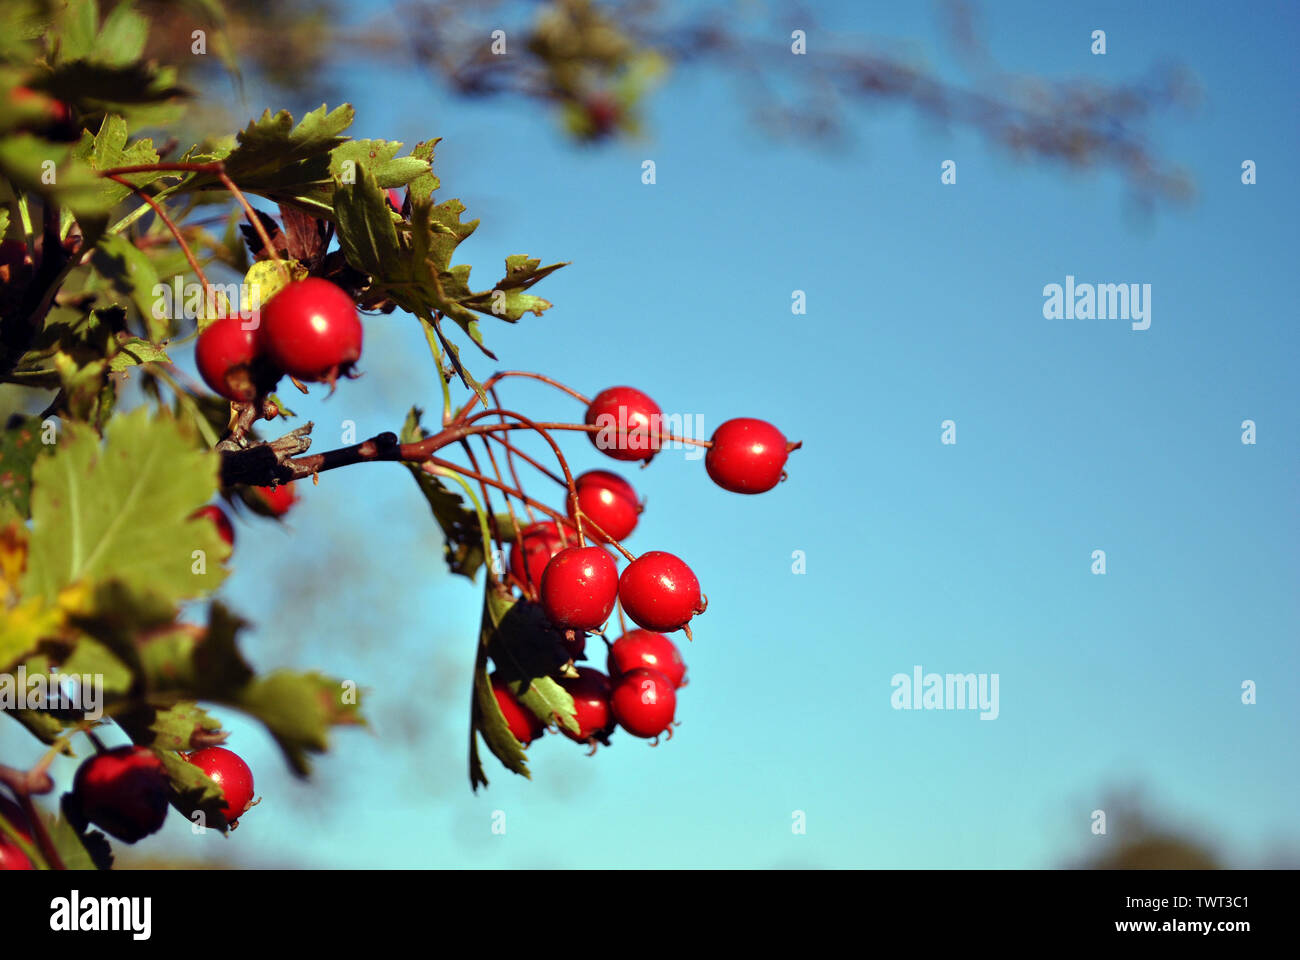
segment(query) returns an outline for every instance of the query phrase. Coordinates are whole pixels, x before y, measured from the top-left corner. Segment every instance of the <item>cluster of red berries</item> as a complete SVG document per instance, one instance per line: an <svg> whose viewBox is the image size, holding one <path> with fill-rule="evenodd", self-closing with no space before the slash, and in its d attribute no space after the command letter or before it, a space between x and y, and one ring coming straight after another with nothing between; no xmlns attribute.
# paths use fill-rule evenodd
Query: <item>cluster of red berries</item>
<svg viewBox="0 0 1300 960"><path fill-rule="evenodd" d="M619 575L615 559L605 546L574 543L578 527L599 544L616 543L632 533L643 509L630 482L609 471L592 470L575 478L566 522L545 521L525 527L510 550L509 572L517 586L539 602L548 621L565 635L565 652L579 660L585 652L582 634L601 630L617 604L640 629L628 631L609 646L608 675L587 667L577 667L577 677L561 677L558 682L573 696L578 733L560 725L566 736L583 742L604 741L617 724L637 737L654 738L673 728L677 688L682 685L685 668L678 649L664 634L683 629L708 606L696 575L681 558L663 551L649 551L632 560ZM714 434L706 456L706 471L719 486L734 492L750 494L771 490L783 477L786 460L792 447L774 426L758 419L735 419L722 424ZM597 449L620 461L649 461L662 446L661 409L643 392L622 385L602 391L589 403L584 422ZM493 692L513 734L525 746L546 730L546 724L516 699L506 679L493 675Z"/></svg>
<svg viewBox="0 0 1300 960"><path fill-rule="evenodd" d="M84 761L76 772L68 808L85 823L93 824L122 842L133 843L160 830L166 817L170 794L169 780L156 753L142 746L129 745L101 751ZM230 828L254 805L254 784L251 770L239 755L223 747L208 747L180 756L192 763L220 787L223 795L221 811ZM32 863L20 847L0 831L0 871L33 869ZM29 845L32 841L30 826L19 807L0 795L0 812Z"/></svg>
<svg viewBox="0 0 1300 960"><path fill-rule="evenodd" d="M219 318L203 329L196 346L196 360L200 374L209 387L228 400L251 402L269 392L284 373L300 381L333 383L341 376L347 376L362 354L363 329L354 301L340 288L327 280L313 277L290 283L269 300L260 313L260 321L247 328L244 318L234 315Z"/></svg>

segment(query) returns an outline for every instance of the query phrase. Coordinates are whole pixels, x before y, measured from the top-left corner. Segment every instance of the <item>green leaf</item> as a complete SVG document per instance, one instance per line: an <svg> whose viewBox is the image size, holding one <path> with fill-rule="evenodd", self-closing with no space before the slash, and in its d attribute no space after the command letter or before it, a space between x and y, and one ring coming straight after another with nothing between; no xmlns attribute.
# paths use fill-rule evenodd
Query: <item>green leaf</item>
<svg viewBox="0 0 1300 960"><path fill-rule="evenodd" d="M221 723L193 702L181 702L165 710L150 710L143 736L137 737L132 730L133 741L164 751L186 751L217 745L225 740L227 734L221 733Z"/></svg>
<svg viewBox="0 0 1300 960"><path fill-rule="evenodd" d="M254 680L241 692L234 704L264 724L280 746L293 771L301 777L311 772L307 754L324 752L328 747L328 731L332 725L360 723L359 697L348 703L344 700L347 689L341 682L317 673L298 673L282 670Z"/></svg>
<svg viewBox="0 0 1300 960"><path fill-rule="evenodd" d="M102 276L110 282L113 291L133 303L146 324L152 340L164 340L169 334L169 318L155 316L154 306L156 301L154 290L159 283L159 277L154 264L144 252L120 234L102 237L92 255L92 263Z"/></svg>
<svg viewBox="0 0 1300 960"><path fill-rule="evenodd" d="M464 576L473 581L485 561L481 529L476 511L466 503L461 494L450 489L438 478L425 473L417 464L404 464L415 478L444 536L444 555L451 572ZM401 443L414 443L426 437L418 422L422 411L413 407L408 414L400 435Z"/></svg>
<svg viewBox="0 0 1300 960"><path fill-rule="evenodd" d="M53 451L54 446L41 443L43 430L41 418L34 416L26 417L14 416L0 436L0 500L11 504L24 519L30 515L30 495L32 470L39 456Z"/></svg>
<svg viewBox="0 0 1300 960"><path fill-rule="evenodd" d="M72 822L67 802L71 795L64 794L63 815L56 818L42 813L51 842L67 870L85 870L110 869L113 862L111 849L105 836L98 831L79 830Z"/></svg>
<svg viewBox="0 0 1300 960"><path fill-rule="evenodd" d="M136 337L132 337L119 345L110 362L110 370L117 373L131 366L154 362L169 363L169 358L163 348L143 339Z"/></svg>
<svg viewBox="0 0 1300 960"><path fill-rule="evenodd" d="M117 114L107 114L102 122L98 134L92 138L88 132L83 132L82 139L72 150L73 157L86 163L96 172L121 167L155 164L159 161L159 156L149 139L138 140L127 146L128 131L125 119ZM132 192L129 187L107 178L98 178L100 197L97 208L107 210L118 204ZM122 175L125 180L137 186L143 186L168 176L174 177L178 174L156 171L149 171Z"/></svg>
<svg viewBox="0 0 1300 960"><path fill-rule="evenodd" d="M525 600L517 600L489 584L486 593L481 639L503 680L507 681L520 702L547 724L560 723L575 733L579 731L572 697L552 676L567 658L561 654L557 634L547 621L539 605Z"/></svg>
<svg viewBox="0 0 1300 960"><path fill-rule="evenodd" d="M493 636L510 605L488 585L485 596L479 651L476 659L474 679L474 709L472 713L473 729L480 733L489 749L505 767L516 774L531 778L524 748L511 731L493 691L487 668L487 650ZM478 753L471 733L471 786L475 791L480 781L485 787L488 783L477 757Z"/></svg>
<svg viewBox="0 0 1300 960"><path fill-rule="evenodd" d="M100 678L103 691L108 694L124 694L131 688L133 678L131 671L116 655L105 646L94 640L84 638L78 641L71 655L60 665L60 672L75 675L94 675Z"/></svg>
<svg viewBox="0 0 1300 960"><path fill-rule="evenodd" d="M426 163L426 170L407 184L410 195L414 198L422 200L428 200L436 190L440 189L440 180L432 171L432 164L434 157L435 149L441 138L432 139L418 143L410 155Z"/></svg>
<svg viewBox="0 0 1300 960"><path fill-rule="evenodd" d="M192 426L162 411L152 418L145 407L110 420L103 448L93 430L77 423L67 423L54 456L39 459L33 470L32 519L29 561L23 592L53 601L61 589L74 583L116 578L131 593L169 603L201 596L216 588L227 574L218 560L229 553L213 524L189 520L192 512L211 499L217 488L218 454L197 448ZM197 566L195 551L202 551L203 567Z"/></svg>
<svg viewBox="0 0 1300 960"><path fill-rule="evenodd" d="M105 212L112 207L106 203L102 180L86 164L75 159L69 146L65 144L54 144L24 133L0 138L0 174L9 180L15 189L35 194L59 203L75 211L79 216Z"/></svg>

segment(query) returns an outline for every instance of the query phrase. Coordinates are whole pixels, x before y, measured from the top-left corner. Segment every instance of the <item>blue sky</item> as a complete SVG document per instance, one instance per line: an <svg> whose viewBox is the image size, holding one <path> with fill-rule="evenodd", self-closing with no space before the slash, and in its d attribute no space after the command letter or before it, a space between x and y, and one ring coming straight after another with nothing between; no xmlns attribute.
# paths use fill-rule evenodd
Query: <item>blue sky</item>
<svg viewBox="0 0 1300 960"><path fill-rule="evenodd" d="M1112 787L1140 785L1163 821L1207 837L1229 863L1256 863L1297 839L1297 601L1295 227L1300 197L1294 178L1297 20L1293 4L995 4L984 11L991 51L1009 69L1114 83L1179 60L1205 85L1201 107L1159 116L1151 126L1156 151L1188 169L1200 191L1192 206L1134 218L1117 176L1019 164L969 132L945 132L895 106L853 112L855 145L834 152L772 142L743 118L731 77L695 72L674 75L651 104L648 140L594 151L565 143L551 118L528 106L454 102L417 77L368 67L334 77L360 114L355 133L414 141L438 134L439 197L459 196L483 226L460 250L484 286L513 252L574 262L538 287L557 306L542 318L484 329L503 366L542 370L588 393L622 382L647 390L666 411L703 415L707 431L731 416L761 416L802 442L783 485L763 497L739 497L712 486L700 462L669 452L631 478L649 504L629 548L672 550L692 564L711 600L690 647L677 737L655 750L623 734L593 759L559 736L531 748L532 783L489 764L490 790L470 795L464 763L470 673L481 589L442 572L437 531L406 471L384 464L328 473L281 528L244 519L226 597L257 625L246 646L258 666L320 667L370 688L374 734L344 730L317 769L319 786L291 783L264 732L231 717L265 799L228 842L168 825L168 851L179 856L312 866L652 866L1037 867L1099 850L1088 819ZM368 321L364 379L294 405L317 423L318 448L349 418L361 436L396 427L413 401L437 413L437 384L416 322L399 314ZM1152 327L1141 332L1118 320L1044 320L1042 288L1070 274L1080 281L1152 284ZM999 674L1001 715L891 709L891 676L924 670ZM945 47L928 4L832 4L822 15L823 30L905 44L942 64ZM518 410L576 420L582 410L566 397L512 383L502 398ZM570 442L576 469L612 466L583 443ZM1087 52L1092 29L1108 31L1107 56ZM1241 160L1257 161L1259 184L1240 184ZM940 185L940 162L957 162L958 184ZM807 291L808 315L790 315L794 289ZM1242 681L1258 683L1258 704L1241 705ZM1255 420L1259 443L1242 445L1240 423ZM940 444L943 420L957 422L957 444ZM657 184L640 183L642 160L656 161ZM1095 549L1107 552L1106 576L1089 572ZM791 833L793 811L806 813L807 834ZM792 552L804 551L808 572L792 574ZM490 832L496 810L506 813L506 835Z"/></svg>

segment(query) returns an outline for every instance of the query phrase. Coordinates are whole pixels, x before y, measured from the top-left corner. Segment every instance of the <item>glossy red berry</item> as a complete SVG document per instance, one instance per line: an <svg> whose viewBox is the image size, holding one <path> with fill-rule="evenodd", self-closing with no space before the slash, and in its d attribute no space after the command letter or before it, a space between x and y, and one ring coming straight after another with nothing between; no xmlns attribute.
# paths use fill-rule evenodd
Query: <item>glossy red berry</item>
<svg viewBox="0 0 1300 960"><path fill-rule="evenodd" d="M494 674L490 679L495 698L512 734L522 745L526 746L545 732L546 724L516 698L506 682Z"/></svg>
<svg viewBox="0 0 1300 960"><path fill-rule="evenodd" d="M245 321L236 314L215 320L200 333L196 346L196 364L205 383L218 394L232 401L252 401L258 393L254 372L254 362L258 355L258 329L244 329Z"/></svg>
<svg viewBox="0 0 1300 960"><path fill-rule="evenodd" d="M262 310L261 343L269 358L277 367L299 380L333 382L338 376L347 374L362 354L363 329L354 302L341 288L324 279L312 277L288 285L270 299Z"/></svg>
<svg viewBox="0 0 1300 960"><path fill-rule="evenodd" d="M35 868L32 862L20 846L4 830L0 828L0 871L13 870L31 870ZM26 843L33 843L29 825L19 806L0 794L0 814Z"/></svg>
<svg viewBox="0 0 1300 960"><path fill-rule="evenodd" d="M631 534L636 527L641 509L635 490L626 480L611 472L596 469L582 474L574 480L579 506L584 514L610 539L621 541ZM594 539L605 539L588 526L583 530ZM576 524L576 518L570 508L570 519Z"/></svg>
<svg viewBox="0 0 1300 960"><path fill-rule="evenodd" d="M577 667L578 678L562 678L557 682L573 697L575 709L575 720L579 727L577 735L561 722L558 729L566 736L578 742L584 742L596 738L602 738L610 732L614 726L610 706L611 685L609 678L599 671L588 667Z"/></svg>
<svg viewBox="0 0 1300 960"><path fill-rule="evenodd" d="M652 551L642 555L626 567L620 579L618 593L626 615L643 628L659 632L670 632L685 626L694 615L703 612L704 607L698 579L686 564L676 556L662 551Z"/></svg>
<svg viewBox="0 0 1300 960"><path fill-rule="evenodd" d="M737 418L725 422L713 433L712 444L705 457L706 470L715 483L729 491L745 494L756 494L770 490L781 480L788 454L786 438L771 424L761 420L749 418Z"/></svg>
<svg viewBox="0 0 1300 960"><path fill-rule="evenodd" d="M199 768L222 789L224 797L222 811L229 824L233 825L246 811L252 803L254 796L254 784L252 771L241 757L224 747L208 747L186 755L185 759Z"/></svg>
<svg viewBox="0 0 1300 960"><path fill-rule="evenodd" d="M392 210L400 215L402 210L403 204L402 198L400 193L397 189L389 188L386 193L386 198L388 203Z"/></svg>
<svg viewBox="0 0 1300 960"><path fill-rule="evenodd" d="M587 433L596 448L616 459L628 461L649 460L660 447L660 439L662 414L656 403L644 393L629 386L615 386L602 391L590 402L585 415L585 423L602 429Z"/></svg>
<svg viewBox="0 0 1300 960"><path fill-rule="evenodd" d="M80 766L74 778L73 791L74 801L86 819L123 842L134 843L161 828L168 809L169 782L160 759L148 748L127 745L103 752L89 758Z"/></svg>
<svg viewBox="0 0 1300 960"><path fill-rule="evenodd" d="M597 546L573 546L560 551L547 564L541 579L540 600L547 617L553 625L562 629L587 630L596 629L608 619L618 595L618 572L614 561L605 550Z"/></svg>
<svg viewBox="0 0 1300 960"><path fill-rule="evenodd" d="M673 723L676 703L674 684L658 670L635 669L618 678L611 696L611 709L619 725L635 736L645 738L657 737Z"/></svg>
<svg viewBox="0 0 1300 960"><path fill-rule="evenodd" d="M632 630L615 640L609 649L607 666L610 677L616 680L623 675L637 669L647 669L656 671L667 677L674 687L680 687L685 675L686 667L676 646L663 634L645 630Z"/></svg>
<svg viewBox="0 0 1300 960"><path fill-rule="evenodd" d="M276 517L284 516L298 500L293 481L272 487L268 486L259 486L253 488L262 504Z"/></svg>
<svg viewBox="0 0 1300 960"><path fill-rule="evenodd" d="M191 519L206 518L213 523L222 539L227 545L233 548L235 534L233 526L227 515L220 507L210 504L199 509L191 515Z"/></svg>
<svg viewBox="0 0 1300 960"><path fill-rule="evenodd" d="M551 521L544 521L527 526L520 531L520 541L511 544L509 556L509 568L516 580L535 589L540 586L542 574L551 558L564 547L557 524ZM570 536L569 543L576 543L574 537ZM518 546L522 542L522 552Z"/></svg>

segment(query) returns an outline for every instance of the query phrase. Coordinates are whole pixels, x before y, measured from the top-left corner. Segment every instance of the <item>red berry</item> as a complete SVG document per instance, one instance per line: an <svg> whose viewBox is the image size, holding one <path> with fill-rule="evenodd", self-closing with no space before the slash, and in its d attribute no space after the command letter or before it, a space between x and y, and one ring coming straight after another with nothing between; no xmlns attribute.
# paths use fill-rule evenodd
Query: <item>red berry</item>
<svg viewBox="0 0 1300 960"><path fill-rule="evenodd" d="M601 391L591 402L586 411L585 424L602 428L588 434L593 444L604 453L616 459L630 461L649 460L660 447L661 411L652 399L632 387L616 386Z"/></svg>
<svg viewBox="0 0 1300 960"><path fill-rule="evenodd" d="M662 551L653 551L644 554L627 566L620 579L618 593L626 614L641 627L658 632L670 632L685 626L693 616L704 609L699 582L688 566L676 556Z"/></svg>
<svg viewBox="0 0 1300 960"><path fill-rule="evenodd" d="M340 375L346 374L361 356L363 329L354 302L342 289L327 280L313 277L291 283L270 299L262 311L261 342L268 356L279 368L299 380L332 382Z"/></svg>
<svg viewBox="0 0 1300 960"><path fill-rule="evenodd" d="M279 517L285 515L298 500L293 481L275 486L258 486L253 488L262 503L274 516Z"/></svg>
<svg viewBox="0 0 1300 960"><path fill-rule="evenodd" d="M35 869L30 859L19 845L4 830L0 829L0 871L11 870L30 870ZM10 826L15 829L25 842L32 843L32 838L28 822L17 804L0 795L0 813Z"/></svg>
<svg viewBox="0 0 1300 960"><path fill-rule="evenodd" d="M587 630L596 629L608 619L618 594L618 572L614 561L605 550L597 546L573 546L560 551L548 563L541 578L540 600L547 617L553 625L562 629Z"/></svg>
<svg viewBox="0 0 1300 960"><path fill-rule="evenodd" d="M520 703L511 690L506 682L500 679L494 674L490 679L494 695L512 735L524 746L543 734L547 725L529 709Z"/></svg>
<svg viewBox="0 0 1300 960"><path fill-rule="evenodd" d="M710 477L722 488L736 493L755 494L770 490L781 480L784 466L788 457L787 440L773 425L761 420L749 418L740 418L727 421L718 427L712 438L712 445L705 456L705 466Z"/></svg>
<svg viewBox="0 0 1300 960"><path fill-rule="evenodd" d="M253 366L258 353L257 329L244 329L244 320L236 314L214 320L199 336L196 347L196 361L200 374L209 387L225 398L234 401L252 401L258 393Z"/></svg>
<svg viewBox="0 0 1300 960"><path fill-rule="evenodd" d="M609 471L593 470L582 474L574 480L578 503L584 514L612 540L623 540L632 533L636 526L641 508L634 489L626 480ZM584 532L596 539L603 539L593 530L585 527ZM570 519L576 524L576 519L570 507Z"/></svg>
<svg viewBox="0 0 1300 960"><path fill-rule="evenodd" d="M610 677L616 680L623 675L640 668L657 671L667 677L674 687L680 687L684 678L686 667L676 646L664 634L643 630L632 630L615 640L608 653L608 669Z"/></svg>
<svg viewBox="0 0 1300 960"><path fill-rule="evenodd" d="M676 700L673 682L657 670L635 669L623 675L616 683L611 698L611 707L618 724L635 736L645 738L657 737L670 726L674 718Z"/></svg>
<svg viewBox="0 0 1300 960"><path fill-rule="evenodd" d="M580 731L576 734L561 722L558 727L564 735L579 743L606 736L613 728L610 706L610 695L611 687L609 678L599 671L588 667L577 667L578 678L560 678L558 682L573 697L575 709L575 719Z"/></svg>
<svg viewBox="0 0 1300 960"><path fill-rule="evenodd" d="M234 540L234 528L226 514L221 508L215 505L207 505L194 512L190 518L208 518L215 525L220 536L227 545L233 548Z"/></svg>
<svg viewBox="0 0 1300 960"><path fill-rule="evenodd" d="M169 782L160 759L148 748L127 745L103 752L89 758L80 766L74 778L73 790L74 800L87 820L123 842L134 843L161 828L168 809Z"/></svg>
<svg viewBox="0 0 1300 960"><path fill-rule="evenodd" d="M391 188L387 190L387 202L394 211L400 215L403 206L403 202L399 190Z"/></svg>
<svg viewBox="0 0 1300 960"><path fill-rule="evenodd" d="M251 804L254 796L253 774L244 760L232 751L222 747L209 747L186 755L185 759L199 768L222 789L224 797L222 811L229 824L233 825L244 814Z"/></svg>
<svg viewBox="0 0 1300 960"><path fill-rule="evenodd" d="M564 547L557 524L550 520L532 524L519 531L523 549L521 554L518 543L512 543L509 556L510 571L517 580L535 589L540 585L542 574L551 558Z"/></svg>

